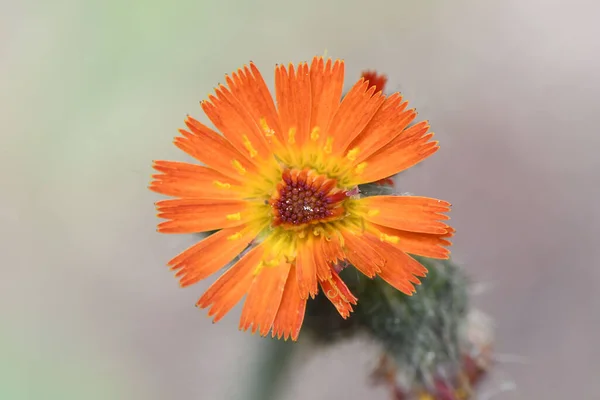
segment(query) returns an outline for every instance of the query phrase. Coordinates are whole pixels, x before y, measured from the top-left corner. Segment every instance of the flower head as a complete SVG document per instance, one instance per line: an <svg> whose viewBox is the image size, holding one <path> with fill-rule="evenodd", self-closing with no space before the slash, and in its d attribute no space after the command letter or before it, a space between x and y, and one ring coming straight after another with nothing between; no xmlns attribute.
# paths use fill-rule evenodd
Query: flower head
<svg viewBox="0 0 600 400"><path fill-rule="evenodd" d="M401 196L361 197L358 185L389 177L412 166L438 150L426 121L409 126L417 116L398 93L386 96L362 77L342 99L344 63L315 57L310 66L306 63L275 67L275 104L257 67L252 63L226 77L227 86L221 85L200 106L221 134L189 116L174 144L205 165L156 160L153 167L158 171L150 187L154 191L177 198L156 202L158 216L167 220L158 225L158 231L165 233L190 233L218 230L168 262L183 286L194 284L234 262L196 303L218 321L246 295L239 329L296 340L304 318L306 302L320 291L331 301L343 318L348 317L357 300L338 275L338 263L349 263L369 278L379 276L397 289L411 295L428 270L408 254L440 258L448 258L448 239L454 231L444 223L450 203L425 197Z"/></svg>

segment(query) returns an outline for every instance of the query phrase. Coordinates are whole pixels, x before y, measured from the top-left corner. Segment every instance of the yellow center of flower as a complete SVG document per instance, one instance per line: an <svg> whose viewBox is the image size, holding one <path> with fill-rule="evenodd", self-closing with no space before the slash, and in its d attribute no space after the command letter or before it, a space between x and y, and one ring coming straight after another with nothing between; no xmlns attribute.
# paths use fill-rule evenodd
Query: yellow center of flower
<svg viewBox="0 0 600 400"><path fill-rule="evenodd" d="M282 174L282 180L278 184L276 190L269 201L273 214L273 225L293 229L301 228L308 224L315 224L335 220L343 217L346 212L343 204L348 197L348 192L338 187L335 179L331 179L310 169L285 169Z"/></svg>

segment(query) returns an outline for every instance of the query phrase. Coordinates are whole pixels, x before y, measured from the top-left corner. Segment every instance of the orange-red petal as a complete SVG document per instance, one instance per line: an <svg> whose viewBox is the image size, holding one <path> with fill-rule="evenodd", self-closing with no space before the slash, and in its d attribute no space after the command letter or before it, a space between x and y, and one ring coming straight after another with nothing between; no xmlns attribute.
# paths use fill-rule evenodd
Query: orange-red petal
<svg viewBox="0 0 600 400"><path fill-rule="evenodd" d="M370 223L371 226L376 234L383 240L389 241L393 245L407 253L427 257L441 259L445 259L449 258L450 252L446 247L451 245L451 242L447 240L448 234L444 234L440 235L405 231L391 228L376 224Z"/></svg>
<svg viewBox="0 0 600 400"><path fill-rule="evenodd" d="M292 264L285 286L281 303L275 319L273 323L272 336L279 338L283 337L286 341L290 336L293 341L297 340L304 319L307 299L301 296L298 287L298 283L296 276L295 266Z"/></svg>
<svg viewBox="0 0 600 400"><path fill-rule="evenodd" d="M319 282L323 292L335 307L339 313L343 318L347 318L353 310L352 305L357 304L357 299L352 294L348 288L336 272L334 270L330 279Z"/></svg>
<svg viewBox="0 0 600 400"><path fill-rule="evenodd" d="M215 91L216 96L209 95L209 100L201 103L202 109L215 126L236 149L240 153L245 155L247 159L254 160L257 156L266 158L269 153L269 147L265 136L260 127L258 119L255 121L236 97L225 86L220 85Z"/></svg>
<svg viewBox="0 0 600 400"><path fill-rule="evenodd" d="M456 233L455 229L449 226L447 230L447 233L441 236L443 238L448 239L454 236L455 231Z"/></svg>
<svg viewBox="0 0 600 400"><path fill-rule="evenodd" d="M284 137L280 125L279 119L273 99L265 82L258 68L251 62L250 67L246 66L231 74L231 77L226 76L226 81L231 91L239 100L242 105L255 122L257 122L261 130L261 134L265 136L268 142L270 141L269 137L274 136L283 143Z"/></svg>
<svg viewBox="0 0 600 400"><path fill-rule="evenodd" d="M314 239L309 234L309 238L303 241L298 240L297 248L296 267L296 277L298 284L300 296L305 299L310 295L313 299L316 295L318 290L317 277L317 264L315 261L315 253L316 249Z"/></svg>
<svg viewBox="0 0 600 400"><path fill-rule="evenodd" d="M368 277L373 278L376 274L380 272L385 263L385 259L383 255L379 253L375 247L365 239L363 234L357 234L347 231L343 231L342 233L344 241L345 258L361 272Z"/></svg>
<svg viewBox="0 0 600 400"><path fill-rule="evenodd" d="M293 64L289 64L288 70L282 65L278 65L275 70L275 88L278 112L279 118L286 142L288 134L291 128L295 130L295 141L300 147L304 144L309 136L311 112L311 85L308 65L305 63L299 63L296 71Z"/></svg>
<svg viewBox="0 0 600 400"><path fill-rule="evenodd" d="M172 269L177 271L176 276L180 279L180 283L182 287L191 285L213 274L223 267L243 251L254 238L257 232L243 227L237 227L235 228L223 229L209 236L181 253L172 259L168 264ZM240 235L236 235L239 231Z"/></svg>
<svg viewBox="0 0 600 400"><path fill-rule="evenodd" d="M417 261L399 249L386 242L382 242L371 234L366 234L365 239L369 242L384 256L386 261L384 266L378 274L383 279L392 286L402 292L408 295L412 295L415 291L414 284L420 284L418 277L425 277L427 273L427 269Z"/></svg>
<svg viewBox="0 0 600 400"><path fill-rule="evenodd" d="M158 225L158 231L162 233L194 233L239 226L255 218L249 208L250 203L242 200L189 199L169 199L156 202L156 206L158 213L158 217L170 220Z"/></svg>
<svg viewBox="0 0 600 400"><path fill-rule="evenodd" d="M316 265L316 275L319 280L328 280L331 276L331 270L330 263L334 263L338 260L332 261L333 262L328 261L328 256L326 252L327 240L322 237L317 237L315 242L314 253L314 261Z"/></svg>
<svg viewBox="0 0 600 400"><path fill-rule="evenodd" d="M338 109L334 115L327 130L327 135L333 137L333 154L342 153L367 125L371 120L386 98L379 92L375 94L375 87L368 88L368 83L361 78L349 91L344 97Z"/></svg>
<svg viewBox="0 0 600 400"><path fill-rule="evenodd" d="M398 93L395 93L386 98L384 102L364 129L356 139L347 147L347 151L358 149L355 162L354 164L358 164L377 151L389 143L396 137L401 134L406 127L414 120L417 114L413 109L406 110L408 103L402 100L402 96Z"/></svg>
<svg viewBox="0 0 600 400"><path fill-rule="evenodd" d="M281 303L284 290L291 266L287 262L283 261L276 266L263 266L258 272L254 279L245 301L239 326L241 330L245 330L251 329L252 333L258 331L261 336L266 336L271 329Z"/></svg>
<svg viewBox="0 0 600 400"><path fill-rule="evenodd" d="M162 173L153 175L154 179L148 188L154 191L168 196L212 199L239 199L241 195L236 181L211 168L182 162L164 161L154 161L153 168Z"/></svg>
<svg viewBox="0 0 600 400"><path fill-rule="evenodd" d="M443 213L450 210L450 203L440 200L431 198L415 196L373 196L371 197L363 198L357 201L365 208L364 218L373 223L396 229L408 231L441 235L448 233L448 226L442 221L450 218Z"/></svg>
<svg viewBox="0 0 600 400"><path fill-rule="evenodd" d="M331 264L335 264L339 261L345 260L345 255L343 249L343 247L340 241L340 237L338 235L334 235L330 237L324 237L321 241L322 253L326 261ZM324 274L328 277L327 273Z"/></svg>
<svg viewBox="0 0 600 400"><path fill-rule="evenodd" d="M369 82L369 87L375 86L376 92L385 90L385 85L387 82L387 76L383 74L379 74L375 71L366 70L368 71L363 71L361 76L367 81Z"/></svg>
<svg viewBox="0 0 600 400"><path fill-rule="evenodd" d="M336 60L334 64L329 58L325 64L323 57L314 57L311 64L310 69L311 97L311 120L310 125L311 129L317 127L323 131L329 127L331 119L337 110L340 103L343 88L344 70L344 62L340 60Z"/></svg>
<svg viewBox="0 0 600 400"><path fill-rule="evenodd" d="M239 180L243 177L233 163L238 162L247 172L253 172L257 170L244 154L238 152L228 140L203 124L196 120L188 116L185 122L190 131L180 129L181 136L174 139L175 145L188 154L210 167L233 179Z"/></svg>
<svg viewBox="0 0 600 400"><path fill-rule="evenodd" d="M238 303L249 290L252 284L254 277L254 272L260 263L264 252L264 247L260 245L253 248L219 278L215 281L197 302L198 307L203 308L210 307L208 315L213 317L213 322L217 322Z"/></svg>
<svg viewBox="0 0 600 400"><path fill-rule="evenodd" d="M434 153L439 149L438 142L429 140L433 137L433 133L427 133L429 126L427 122L423 121L407 129L390 142L361 162L364 166L361 172L356 171L356 175L352 181L357 184L372 182L394 175L407 169L420 162Z"/></svg>

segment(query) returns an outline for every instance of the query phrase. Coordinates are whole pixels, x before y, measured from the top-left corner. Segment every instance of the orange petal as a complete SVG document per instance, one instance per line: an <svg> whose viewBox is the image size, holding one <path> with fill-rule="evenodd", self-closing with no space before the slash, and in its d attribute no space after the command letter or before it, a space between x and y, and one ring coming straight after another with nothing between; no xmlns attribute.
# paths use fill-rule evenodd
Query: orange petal
<svg viewBox="0 0 600 400"><path fill-rule="evenodd" d="M156 207L158 211L158 217L170 220L158 224L158 231L162 233L194 233L239 226L255 218L249 207L249 202L241 200L190 199L169 199L156 202Z"/></svg>
<svg viewBox="0 0 600 400"><path fill-rule="evenodd" d="M337 235L334 235L330 237L324 237L321 242L322 246L323 254L327 262L331 264L335 264L339 261L345 260L345 256L340 239Z"/></svg>
<svg viewBox="0 0 600 400"><path fill-rule="evenodd" d="M254 272L259 264L264 253L264 247L259 245L253 248L219 278L215 281L198 301L197 306L201 308L205 308L211 305L208 315L214 317L213 322L217 322L238 303L249 290L252 284L254 277Z"/></svg>
<svg viewBox="0 0 600 400"><path fill-rule="evenodd" d="M396 136L400 135L403 131L415 118L417 114L413 109L405 110L408 104L406 101L402 102L402 97L399 93L395 93L384 100L384 104L377 111L360 135L348 146L347 151L354 149L358 149L358 153L356 157L355 164L362 162L368 157L392 141Z"/></svg>
<svg viewBox="0 0 600 400"><path fill-rule="evenodd" d="M376 234L382 240L387 241L404 252L421 256L440 259L448 259L450 254L449 250L444 247L450 246L451 242L445 239L449 234L440 235L411 232L395 229L375 224L370 224Z"/></svg>
<svg viewBox="0 0 600 400"><path fill-rule="evenodd" d="M450 210L450 203L440 200L430 198L415 196L373 196L357 200L361 205L365 207L365 213L364 218L373 223L396 229L414 232L437 234L446 234L448 230L448 226L440 221L449 219L450 218L442 213Z"/></svg>
<svg viewBox="0 0 600 400"><path fill-rule="evenodd" d="M233 179L239 180L243 177L234 165L234 159L246 170L252 172L256 171L255 166L247 159L245 155L237 151L229 141L211 129L207 127L198 121L188 116L185 122L191 132L181 129L179 131L184 137L176 137L174 140L175 145L188 154L210 167Z"/></svg>
<svg viewBox="0 0 600 400"><path fill-rule="evenodd" d="M447 230L447 233L441 236L443 238L449 238L453 237L455 232L456 232L455 229L449 226Z"/></svg>
<svg viewBox="0 0 600 400"><path fill-rule="evenodd" d="M231 91L239 100L251 117L258 123L262 130L262 134L267 137L267 142L270 135L274 135L280 142L284 142L283 132L281 130L279 119L273 99L263 78L255 64L251 62L250 67L246 66L242 69L238 69L237 73L233 72L231 78L227 76L226 81Z"/></svg>
<svg viewBox="0 0 600 400"><path fill-rule="evenodd" d="M278 65L275 70L275 88L278 112L284 137L287 143L288 139L287 136L290 129L295 129L295 141L300 147L305 143L309 135L311 112L311 85L308 67L306 63L299 63L296 72L293 64L289 64L288 70L282 65Z"/></svg>
<svg viewBox="0 0 600 400"><path fill-rule="evenodd" d="M369 278L373 278L376 274L380 272L385 263L385 259L363 236L365 235L355 234L344 230L342 233L344 241L344 245L345 255L348 261L356 267L361 272Z"/></svg>
<svg viewBox="0 0 600 400"><path fill-rule="evenodd" d="M317 279L317 263L316 265L314 254L316 250L314 240L310 237L303 241L298 241L296 263L296 277L298 284L300 296L305 299L310 295L313 299L316 295L318 290Z"/></svg>
<svg viewBox="0 0 600 400"><path fill-rule="evenodd" d="M375 71L366 70L368 71L363 71L361 75L365 80L369 82L369 87L374 86L376 87L376 92L385 90L385 85L387 82L387 76L383 74L379 74Z"/></svg>
<svg viewBox="0 0 600 400"><path fill-rule="evenodd" d="M411 296L415 291L414 284L420 284L420 280L416 277L425 277L427 273L427 269L417 261L399 249L385 242L381 242L374 236L367 234L366 236L372 245L385 257L386 261L385 265L378 274L383 279L392 286L404 293Z"/></svg>
<svg viewBox="0 0 600 400"><path fill-rule="evenodd" d="M293 341L297 340L304 319L307 300L300 295L296 278L295 266L291 265L289 275L285 287L281 303L275 319L273 323L272 336L282 337L286 340L290 337Z"/></svg>
<svg viewBox="0 0 600 400"><path fill-rule="evenodd" d="M316 238L314 250L314 261L316 265L316 275L319 280L328 280L331 276L331 269L325 247L328 242L325 238L320 237ZM334 262L337 262L337 258Z"/></svg>
<svg viewBox="0 0 600 400"><path fill-rule="evenodd" d="M394 175L407 169L420 162L434 153L439 149L438 142L429 140L433 137L433 133L427 133L429 126L427 122L423 121L407 129L401 134L397 136L389 143L363 161L365 168L354 178L353 183L359 184L362 183L373 182Z"/></svg>
<svg viewBox="0 0 600 400"><path fill-rule="evenodd" d="M176 275L180 280L180 286L185 287L191 285L213 274L223 267L243 251L254 238L257 232L243 227L237 227L235 228L223 229L209 236L186 250L171 260L168 264L172 269L177 271ZM236 235L239 231L241 235Z"/></svg>
<svg viewBox="0 0 600 400"><path fill-rule="evenodd" d="M271 329L281 303L282 297L291 266L287 262L283 261L277 266L263 266L255 277L246 299L243 309L239 327L246 332L250 327L253 334L258 330L261 336L266 336Z"/></svg>
<svg viewBox="0 0 600 400"><path fill-rule="evenodd" d="M339 275L333 270L331 281L337 289L341 297L346 301L351 304L356 305L358 299L351 293L349 289Z"/></svg>
<svg viewBox="0 0 600 400"><path fill-rule="evenodd" d="M352 294L348 288L335 271L333 273L330 279L320 282L323 292L335 307L339 313L344 319L348 317L353 310L352 305L357 303L357 299Z"/></svg>
<svg viewBox="0 0 600 400"><path fill-rule="evenodd" d="M368 124L384 101L385 97L379 92L374 95L375 87L368 88L368 83L362 77L350 90L344 97L337 111L333 117L327 130L327 135L333 136L333 152L334 154L343 152L348 146L361 132Z"/></svg>
<svg viewBox="0 0 600 400"><path fill-rule="evenodd" d="M338 108L341 98L343 88L344 72L344 62L340 60L336 60L333 66L331 58L324 63L323 57L314 57L310 67L310 76L312 105L310 128L318 127L322 130L328 129L332 117Z"/></svg>
<svg viewBox="0 0 600 400"><path fill-rule="evenodd" d="M210 199L239 199L241 196L235 180L229 178L213 169L197 165L180 162L164 161L154 161L153 168L162 173L153 175L154 179L149 188L155 192L170 196L199 198Z"/></svg>
<svg viewBox="0 0 600 400"><path fill-rule="evenodd" d="M215 90L216 96L209 95L209 100L201 102L201 106L205 113L217 128L241 154L244 154L247 158L252 159L258 156L266 158L269 153L269 147L265 136L259 124L259 120L255 120L246 110L244 106L225 86L221 85Z"/></svg>

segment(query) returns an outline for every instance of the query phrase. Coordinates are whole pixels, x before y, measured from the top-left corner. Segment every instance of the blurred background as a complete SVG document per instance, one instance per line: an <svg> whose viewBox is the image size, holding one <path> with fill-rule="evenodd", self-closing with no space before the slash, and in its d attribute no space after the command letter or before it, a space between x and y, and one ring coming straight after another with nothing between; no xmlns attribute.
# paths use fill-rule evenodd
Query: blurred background
<svg viewBox="0 0 600 400"><path fill-rule="evenodd" d="M324 53L346 61L347 88L367 68L388 74L388 91L400 91L431 125L442 145L441 151L400 178L400 190L446 199L453 203L452 222L457 230L452 253L474 280L489 289L473 298L475 304L495 319L496 351L502 355L484 389L491 390L505 382L514 382L516 390L497 395L494 399L600 399L600 300L600 246L600 167L598 123L600 112L599 3L591 0L468 0L274 1L84 1L0 0L0 241L2 274L0 280L0 399L25 399L240 399L257 366L255 362L264 340L238 332L239 306L217 325L192 305L214 278L183 291L164 263L198 239L192 235L158 235L153 202L160 198L147 190L153 159L187 160L170 142L187 113L204 120L198 104L225 75L252 59L271 85L273 64L303 61ZM368 375L378 354L374 344L359 340L298 357L281 399L389 399L386 389L369 387Z"/></svg>

